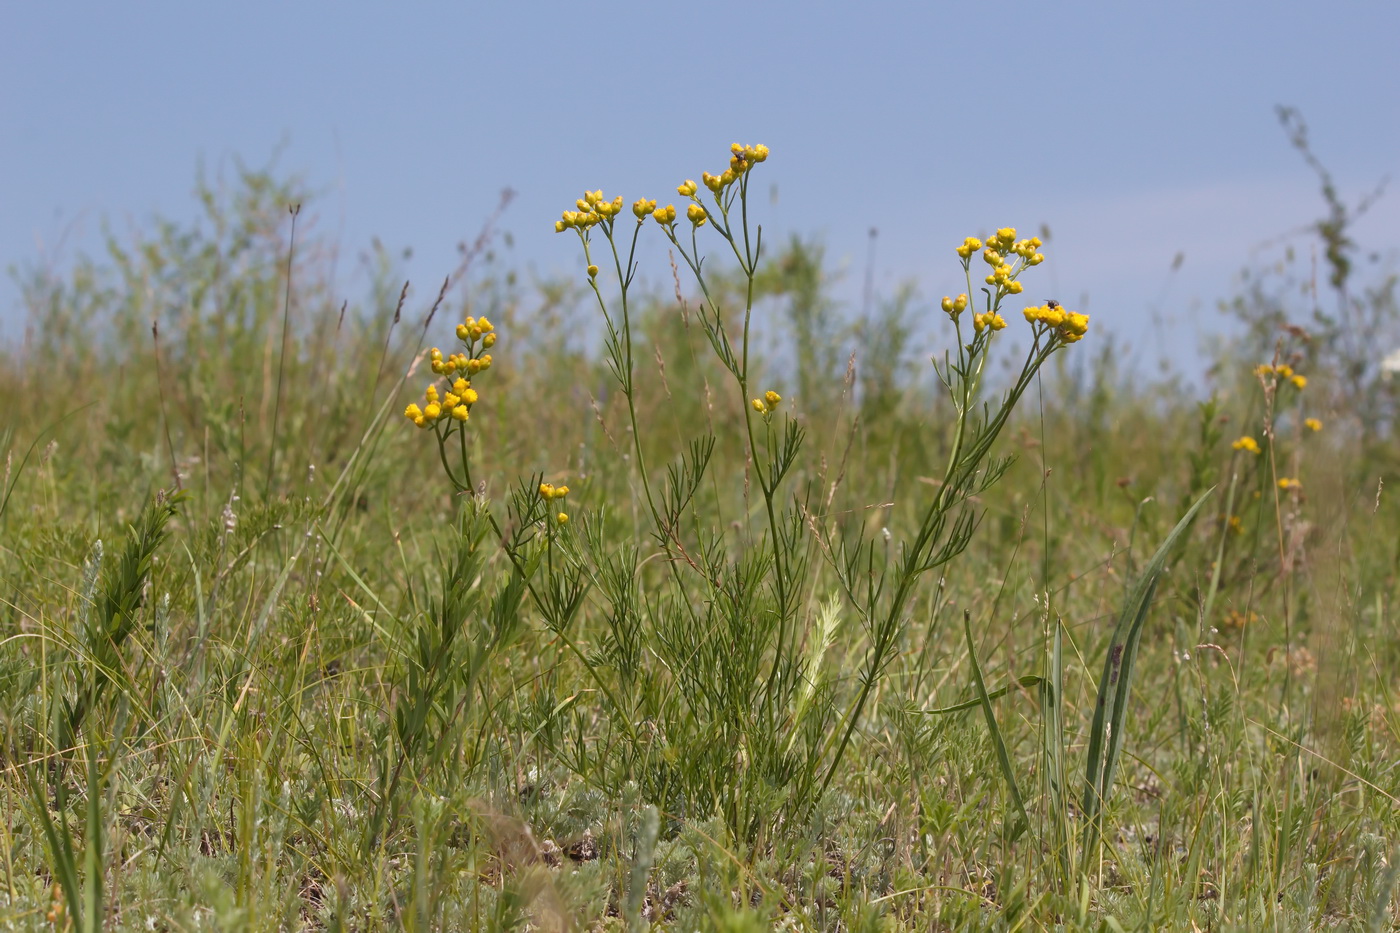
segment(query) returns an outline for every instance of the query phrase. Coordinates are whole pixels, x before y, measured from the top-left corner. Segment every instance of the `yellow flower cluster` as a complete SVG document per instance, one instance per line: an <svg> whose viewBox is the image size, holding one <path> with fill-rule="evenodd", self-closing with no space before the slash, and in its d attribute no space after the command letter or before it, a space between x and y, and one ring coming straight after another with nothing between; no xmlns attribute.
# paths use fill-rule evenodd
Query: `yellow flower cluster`
<svg viewBox="0 0 1400 933"><path fill-rule="evenodd" d="M1242 450L1258 456L1261 452L1261 448L1254 438L1246 435L1239 438L1233 442L1232 447L1235 450Z"/></svg>
<svg viewBox="0 0 1400 933"><path fill-rule="evenodd" d="M761 415L769 416L775 411L783 399L776 391L768 390L761 398L757 397L751 400L751 404L754 410Z"/></svg>
<svg viewBox="0 0 1400 933"><path fill-rule="evenodd" d="M1294 490L1301 489L1302 485L1301 481L1296 478L1290 478L1287 477L1279 479L1278 484L1279 488L1283 490Z"/></svg>
<svg viewBox="0 0 1400 933"><path fill-rule="evenodd" d="M967 294L963 293L958 295L956 299L946 296L943 297L941 304L942 310L955 320L962 311L966 309L969 301Z"/></svg>
<svg viewBox="0 0 1400 933"><path fill-rule="evenodd" d="M980 251L984 260L992 269L983 281L1006 294L1020 294L1025 288L1016 278L1025 267L1037 265L1044 261L1044 256L1037 251L1043 242L1037 237L1017 240L1015 227L999 228L985 245L979 238L969 237L955 250L966 266L973 254ZM1011 257L1020 257L1020 267L1013 266Z"/></svg>
<svg viewBox="0 0 1400 933"><path fill-rule="evenodd" d="M738 180L756 164L765 161L769 154L769 149L764 145L744 145L736 142L730 147L731 157L728 169L718 175L713 175L707 172L702 173L702 181L705 187L717 195ZM676 189L684 197L694 197L699 188L694 181L688 180Z"/></svg>
<svg viewBox="0 0 1400 933"><path fill-rule="evenodd" d="M672 205L668 205L663 208L654 208L653 219L660 225L664 227L668 227L675 223L677 215L676 208Z"/></svg>
<svg viewBox="0 0 1400 933"><path fill-rule="evenodd" d="M569 494L569 488L565 485L556 486L548 483L541 483L538 490L541 497L546 501L561 500ZM561 526L568 523L569 516L561 510L555 515L555 521Z"/></svg>
<svg viewBox="0 0 1400 933"><path fill-rule="evenodd" d="M989 311L973 315L974 332L981 333L985 328L994 331L999 331L1007 326L1007 321L994 311Z"/></svg>
<svg viewBox="0 0 1400 933"><path fill-rule="evenodd" d="M424 405L409 404L404 411L405 417L422 429L447 418L461 422L468 421L471 407L479 400L478 392L472 387L469 378L491 367L493 361L491 353L477 352L495 346L497 336L493 324L486 318L469 317L456 327L456 334L466 348L466 353L454 352L445 358L439 348L433 347L430 352L432 373L452 380L441 392L436 382L429 384L424 391Z"/></svg>
<svg viewBox="0 0 1400 933"><path fill-rule="evenodd" d="M1083 338L1087 332L1089 315L1066 310L1056 302L1051 301L1041 306L1024 308L1024 317L1033 324L1042 324L1048 329L1054 330L1064 343L1073 343Z"/></svg>
<svg viewBox="0 0 1400 933"><path fill-rule="evenodd" d="M1296 373L1290 365L1284 364L1273 365L1267 364L1261 364L1254 369L1255 376L1262 377L1274 375L1293 384L1299 391L1307 386L1307 378L1301 374Z"/></svg>
<svg viewBox="0 0 1400 933"><path fill-rule="evenodd" d="M604 221L616 217L623 210L624 200L620 195L610 201L605 199L602 190L585 191L584 196L576 201L577 211L566 210L562 214L561 219L555 222L555 232L562 232L570 228L583 231ZM633 205L634 214L638 209L637 205L646 202L638 202ZM639 213L638 220L645 216Z"/></svg>

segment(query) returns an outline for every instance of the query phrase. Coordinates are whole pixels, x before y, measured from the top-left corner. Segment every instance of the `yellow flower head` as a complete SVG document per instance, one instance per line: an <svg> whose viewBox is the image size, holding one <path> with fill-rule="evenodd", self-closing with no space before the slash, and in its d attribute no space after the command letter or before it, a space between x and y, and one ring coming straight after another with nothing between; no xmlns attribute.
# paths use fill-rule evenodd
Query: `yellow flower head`
<svg viewBox="0 0 1400 933"><path fill-rule="evenodd" d="M1246 435L1239 438L1233 442L1232 447L1235 450L1242 450L1258 456L1261 452L1261 448L1254 438Z"/></svg>
<svg viewBox="0 0 1400 933"><path fill-rule="evenodd" d="M695 227L703 225L707 219L707 214L705 210L701 205L692 203L687 210L687 217Z"/></svg>
<svg viewBox="0 0 1400 933"><path fill-rule="evenodd" d="M777 392L769 389L764 396L764 400L769 408L776 408L778 404L782 401L782 397Z"/></svg>
<svg viewBox="0 0 1400 933"><path fill-rule="evenodd" d="M712 175L705 171L702 175L702 182L712 192L717 193L725 186L721 176Z"/></svg>
<svg viewBox="0 0 1400 933"><path fill-rule="evenodd" d="M561 511L556 516L556 522L561 526L566 525L569 520L569 516L565 513Z"/></svg>
<svg viewBox="0 0 1400 933"><path fill-rule="evenodd" d="M1306 387L1307 382L1307 378L1300 374L1296 374L1291 377L1291 381L1296 388L1300 390Z"/></svg>
<svg viewBox="0 0 1400 933"><path fill-rule="evenodd" d="M1319 419L1310 417L1310 418L1305 419L1304 423L1306 427L1315 432L1320 431L1323 425Z"/></svg>
<svg viewBox="0 0 1400 933"><path fill-rule="evenodd" d="M465 422L469 417L469 410L467 406L460 404L451 409L451 417L460 422Z"/></svg>
<svg viewBox="0 0 1400 933"><path fill-rule="evenodd" d="M1278 484L1279 488L1283 490L1293 490L1300 489L1302 485L1301 481L1296 478L1290 478L1287 477L1279 479Z"/></svg>
<svg viewBox="0 0 1400 933"><path fill-rule="evenodd" d="M656 208L656 201L643 198L636 201L633 205L633 212L639 222L645 219L645 217L653 213Z"/></svg>
<svg viewBox="0 0 1400 933"><path fill-rule="evenodd" d="M688 179L677 188L677 193L683 197L690 197L696 194L698 187L695 181Z"/></svg>
<svg viewBox="0 0 1400 933"><path fill-rule="evenodd" d="M494 346L497 340L497 333L487 333L483 339L483 347L488 348L488 349Z"/></svg>
<svg viewBox="0 0 1400 933"><path fill-rule="evenodd" d="M765 414L769 411L763 399L759 398L753 398L751 401L752 408L759 414Z"/></svg>
<svg viewBox="0 0 1400 933"><path fill-rule="evenodd" d="M961 246L957 247L955 251L964 260L969 259L972 254L982 249L983 244L981 240L975 237L967 237Z"/></svg>
<svg viewBox="0 0 1400 933"><path fill-rule="evenodd" d="M668 227L674 223L676 218L676 208L672 205L668 205L663 208L657 208L652 215L656 222L664 227Z"/></svg>
<svg viewBox="0 0 1400 933"><path fill-rule="evenodd" d="M538 490L541 497L545 499L553 499L554 485L547 483L541 483Z"/></svg>

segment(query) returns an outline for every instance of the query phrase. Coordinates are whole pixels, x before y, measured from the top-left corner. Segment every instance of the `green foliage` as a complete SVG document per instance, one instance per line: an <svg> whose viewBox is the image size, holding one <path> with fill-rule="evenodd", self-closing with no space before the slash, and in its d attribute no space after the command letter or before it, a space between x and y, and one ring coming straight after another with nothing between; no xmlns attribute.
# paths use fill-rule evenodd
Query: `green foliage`
<svg viewBox="0 0 1400 933"><path fill-rule="evenodd" d="M203 190L198 225L165 224L60 278L25 277L37 335L31 351L0 364L7 461L0 542L0 784L10 815L0 828L4 924L18 928L657 929L1384 929L1396 924L1397 769L1396 485L1400 464L1378 362L1328 378L1345 345L1274 281L1238 305L1258 326L1222 365L1210 402L1123 379L1112 347L1068 347L1079 367L1045 366L1051 331L1025 327L1007 298L1007 331L968 325L997 307L996 288L957 317L904 290L853 323L854 367L832 349L846 335L820 250L802 239L766 245L737 182L707 201L704 227L679 217L668 241L689 284L653 294L634 275L630 216L591 233L586 281L524 284L484 253L441 294L406 295L385 250L371 257L369 298L341 313L306 206L293 254L287 210L303 193L252 171L232 191ZM501 339L469 421L434 440L400 418L437 329L489 314ZM1351 225L1329 212L1347 294L1385 321L1388 277L1370 275ZM945 335L936 393L906 357L925 333ZM64 372L98 388L71 412L53 399Z"/></svg>

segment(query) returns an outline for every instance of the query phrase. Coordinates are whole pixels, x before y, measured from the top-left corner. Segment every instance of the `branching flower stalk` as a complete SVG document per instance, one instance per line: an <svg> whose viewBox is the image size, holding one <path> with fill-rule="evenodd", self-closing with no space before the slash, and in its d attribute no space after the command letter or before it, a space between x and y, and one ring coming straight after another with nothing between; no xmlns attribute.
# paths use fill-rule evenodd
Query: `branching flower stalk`
<svg viewBox="0 0 1400 933"><path fill-rule="evenodd" d="M994 413L984 403L980 420L976 412L986 363L997 334L1008 325L1000 313L1005 300L1024 291L1021 274L1044 261L1039 238L1017 240L1015 228L1000 228L985 246L979 238L969 237L957 249L971 293L973 255L978 253L992 269L985 278L983 311L972 313L972 339L966 343L961 318L972 305L967 293L943 298L940 306L953 322L957 338L957 358L934 366L956 409L953 439L941 484L923 515L913 543L904 548L891 581L888 556L877 569L875 543L858 539L854 546L828 538L826 552L832 556L844 590L872 636L861 677L861 687L848 709L822 784L824 791L835 775L875 684L892 658L905 609L920 577L952 560L966 548L978 520L966 505L969 499L993 485L1011 464L1009 459L985 462L1002 428L1045 361L1057 351L1087 334L1088 315L1067 311L1054 301L1024 309L1024 316L1032 326L1032 344L1012 386L1005 391Z"/></svg>

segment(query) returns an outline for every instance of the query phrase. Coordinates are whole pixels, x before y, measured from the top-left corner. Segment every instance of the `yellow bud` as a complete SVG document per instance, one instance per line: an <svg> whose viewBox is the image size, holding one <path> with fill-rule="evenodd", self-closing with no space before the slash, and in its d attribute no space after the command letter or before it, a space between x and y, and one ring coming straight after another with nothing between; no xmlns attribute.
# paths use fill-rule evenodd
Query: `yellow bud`
<svg viewBox="0 0 1400 933"><path fill-rule="evenodd" d="M1024 290L1024 286L1018 281L1011 281L1006 284L1007 291L1011 294L1019 294Z"/></svg>
<svg viewBox="0 0 1400 933"><path fill-rule="evenodd" d="M546 483L541 483L538 490L541 497L548 499L552 498L554 488L552 484Z"/></svg>
<svg viewBox="0 0 1400 933"><path fill-rule="evenodd" d="M950 314L954 313L954 303L952 298L948 296L943 296L941 303L941 307L944 312Z"/></svg>
<svg viewBox="0 0 1400 933"><path fill-rule="evenodd" d="M423 411L424 418L431 421L435 421L441 416L441 408L437 402L432 402L427 405Z"/></svg>
<svg viewBox="0 0 1400 933"><path fill-rule="evenodd" d="M555 488L554 494L554 498L563 498L567 496L570 491L566 484Z"/></svg>
<svg viewBox="0 0 1400 933"><path fill-rule="evenodd" d="M563 512L559 512L556 516L556 521L560 526L567 525L570 516Z"/></svg>
<svg viewBox="0 0 1400 933"><path fill-rule="evenodd" d="M452 418L460 422L465 422L469 417L469 411L466 405L459 405L451 409L451 414Z"/></svg>
<svg viewBox="0 0 1400 933"><path fill-rule="evenodd" d="M633 204L633 211L638 220L640 221L655 211L656 205L655 200L640 199Z"/></svg>
<svg viewBox="0 0 1400 933"><path fill-rule="evenodd" d="M458 396L462 396L470 386L470 384L468 380L459 377L453 384L452 389Z"/></svg>
<svg viewBox="0 0 1400 933"><path fill-rule="evenodd" d="M416 403L411 403L406 408L404 412L405 417L411 420L416 420L422 417L422 412Z"/></svg>
<svg viewBox="0 0 1400 933"><path fill-rule="evenodd" d="M455 332L458 339L464 341L468 339L469 329L465 323L461 323L456 326Z"/></svg>
<svg viewBox="0 0 1400 933"><path fill-rule="evenodd" d="M692 196L697 192L698 188L697 183L688 179L677 188L677 193L684 197L688 197Z"/></svg>
<svg viewBox="0 0 1400 933"><path fill-rule="evenodd" d="M563 220L555 221L554 227L556 233L561 232L567 229L567 225L565 224Z"/></svg>
<svg viewBox="0 0 1400 933"><path fill-rule="evenodd" d="M983 252L982 256L985 262L995 268L1003 264L1003 258L1000 252L989 246Z"/></svg>
<svg viewBox="0 0 1400 933"><path fill-rule="evenodd" d="M1291 381L1297 389L1301 389L1305 388L1307 381L1306 377L1300 374L1292 376Z"/></svg>
<svg viewBox="0 0 1400 933"><path fill-rule="evenodd" d="M767 412L767 408L763 400L755 397L751 402L753 409L760 414L764 414Z"/></svg>
<svg viewBox="0 0 1400 933"><path fill-rule="evenodd" d="M959 313L967 307L968 303L968 296L964 293L958 296L953 302L953 309L954 313Z"/></svg>
<svg viewBox="0 0 1400 933"><path fill-rule="evenodd" d="M491 354L485 354L479 358L480 368L484 370L490 368L493 362Z"/></svg>
<svg viewBox="0 0 1400 933"><path fill-rule="evenodd" d="M769 389L765 394L764 398L767 404L771 408L775 408L782 401L782 397L777 392Z"/></svg>
<svg viewBox="0 0 1400 933"><path fill-rule="evenodd" d="M494 333L487 333L483 339L483 346L487 348L493 347L496 342L498 336Z"/></svg>
<svg viewBox="0 0 1400 933"><path fill-rule="evenodd" d="M598 274L599 270L596 265L589 265L587 268L587 273L590 278L595 278Z"/></svg>
<svg viewBox="0 0 1400 933"><path fill-rule="evenodd" d="M693 225L697 227L702 225L706 222L707 214L704 208L698 204L692 203L687 210L687 216Z"/></svg>
<svg viewBox="0 0 1400 933"><path fill-rule="evenodd" d="M750 156L753 162L759 163L765 161L769 154L769 148L765 145L760 144L753 147Z"/></svg>

